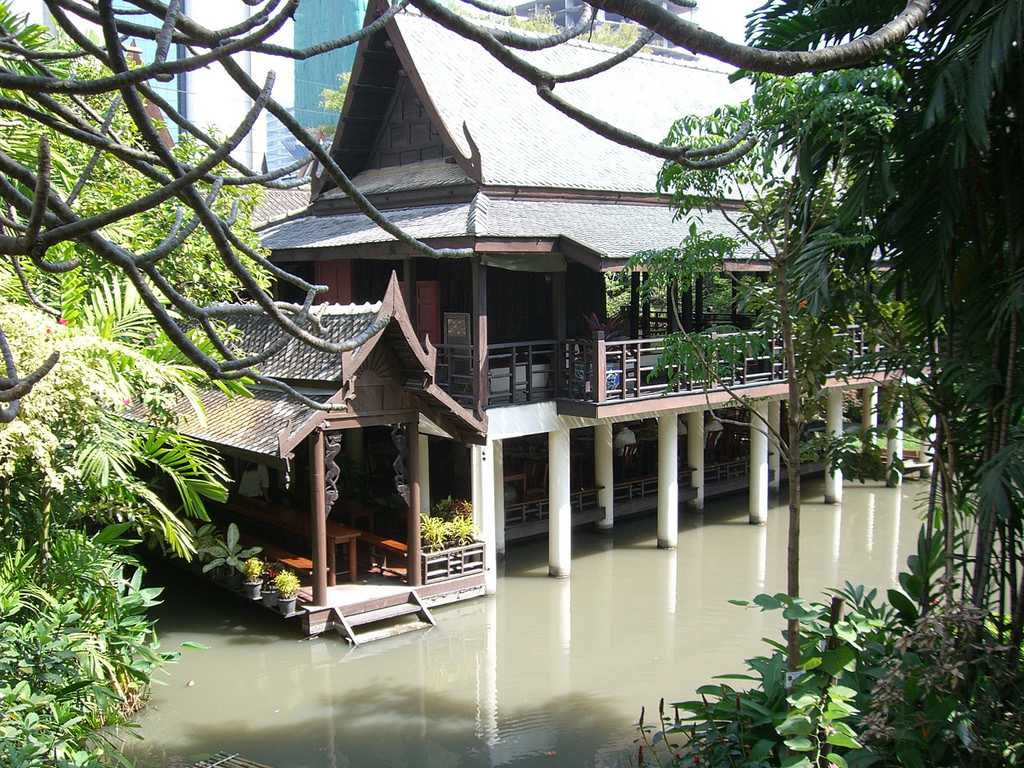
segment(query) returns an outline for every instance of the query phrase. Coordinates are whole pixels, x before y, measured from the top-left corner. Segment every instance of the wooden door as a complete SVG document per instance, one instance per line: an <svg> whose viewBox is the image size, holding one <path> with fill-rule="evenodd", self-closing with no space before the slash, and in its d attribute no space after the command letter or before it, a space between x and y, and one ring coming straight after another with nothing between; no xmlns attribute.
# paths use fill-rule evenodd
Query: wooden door
<svg viewBox="0 0 1024 768"><path fill-rule="evenodd" d="M329 286L328 291L317 296L317 303L329 303L348 304L352 302L352 261L345 259L340 260L320 261L315 262L315 283Z"/></svg>
<svg viewBox="0 0 1024 768"><path fill-rule="evenodd" d="M417 320L416 325L418 334L421 340L428 335L433 345L441 343L440 294L440 288L439 281L432 280L430 281L417 281L415 285L416 289L416 296Z"/></svg>

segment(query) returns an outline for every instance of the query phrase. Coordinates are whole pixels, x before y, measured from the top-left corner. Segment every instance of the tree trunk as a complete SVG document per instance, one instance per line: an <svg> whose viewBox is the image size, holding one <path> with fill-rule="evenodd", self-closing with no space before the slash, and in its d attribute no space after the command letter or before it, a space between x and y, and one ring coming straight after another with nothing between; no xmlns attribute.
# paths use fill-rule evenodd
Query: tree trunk
<svg viewBox="0 0 1024 768"><path fill-rule="evenodd" d="M786 443L787 473L789 487L789 508L787 562L787 594L794 598L799 597L801 504L800 441L803 419L803 415L796 364L795 336L790 309L784 263L776 267L777 276L776 287L782 321L783 349L787 373L788 394L787 399L787 416L788 434ZM799 621L792 619L787 622L787 663L791 672L798 668L800 659L799 638Z"/></svg>

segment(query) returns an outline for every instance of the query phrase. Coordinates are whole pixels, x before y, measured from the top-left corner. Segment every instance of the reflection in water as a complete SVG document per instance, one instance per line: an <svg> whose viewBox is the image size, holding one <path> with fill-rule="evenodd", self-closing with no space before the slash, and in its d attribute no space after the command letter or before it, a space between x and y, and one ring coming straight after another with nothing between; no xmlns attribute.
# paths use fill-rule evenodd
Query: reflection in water
<svg viewBox="0 0 1024 768"><path fill-rule="evenodd" d="M193 639L210 647L205 651L187 651L163 687L157 687L142 720L143 742L135 749L141 765L182 765L204 753L228 749L279 768L374 766L623 765L641 705L653 712L659 698L682 699L716 673L740 671L743 659L763 650L758 638L780 632L778 616L731 606L727 600L786 590L786 509L783 496L775 500L766 526L747 525L746 494L711 502L703 513L683 511L677 551L656 549L654 517L618 523L613 534L574 531L573 576L565 581L546 578L546 540L509 548L496 597L436 609L438 628L352 649L334 635L303 641L267 614L209 594L197 582L181 581L170 587L160 621L165 648ZM920 484L908 483L902 491L873 486L848 485L842 508L813 502L805 506L802 529L802 585L805 595L817 598L822 588L850 581L886 588L915 543L919 516L911 512ZM807 498L820 498L820 487L807 483Z"/></svg>

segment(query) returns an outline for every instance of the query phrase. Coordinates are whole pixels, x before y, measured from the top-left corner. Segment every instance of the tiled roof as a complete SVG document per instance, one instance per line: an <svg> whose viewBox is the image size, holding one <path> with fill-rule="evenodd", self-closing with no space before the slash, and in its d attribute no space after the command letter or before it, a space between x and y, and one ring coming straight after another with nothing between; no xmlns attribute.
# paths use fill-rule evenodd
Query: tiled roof
<svg viewBox="0 0 1024 768"><path fill-rule="evenodd" d="M275 249L306 247L320 248L389 241L395 239L375 225L361 213L354 213L320 216L306 216L271 227L264 231L262 241L264 247ZM463 202L386 211L385 216L393 223L412 236L419 239L466 235L471 203Z"/></svg>
<svg viewBox="0 0 1024 768"><path fill-rule="evenodd" d="M478 192L472 201L404 209L384 212L388 218L416 237L426 239L444 237L467 236L568 238L607 257L625 259L639 251L678 245L688 232L685 222L675 220L673 210L664 204L592 202L493 197ZM269 229L264 233L263 246L275 249L300 248L321 248L390 241L394 239L359 212L321 216L307 216ZM732 228L719 211L710 210L703 213L701 227L713 233L734 234ZM756 258L757 254L749 244L742 243L736 257L742 259Z"/></svg>
<svg viewBox="0 0 1024 768"><path fill-rule="evenodd" d="M283 218L306 208L310 201L310 189L308 185L291 189L278 189L264 188L262 200L253 211L251 218L252 228L257 229L269 223Z"/></svg>
<svg viewBox="0 0 1024 768"><path fill-rule="evenodd" d="M472 183L458 164L441 160L430 160L406 165L366 170L352 179L354 185L365 194L383 194L403 190L411 190L451 186ZM340 189L332 189L320 199L345 198L345 194Z"/></svg>
<svg viewBox="0 0 1024 768"><path fill-rule="evenodd" d="M472 154L463 126L479 149L483 184L549 187L632 192L654 192L661 161L602 138L541 100L533 87L503 66L477 44L448 31L414 12L403 12L395 20L430 99L460 153L469 158ZM745 86L730 84L726 73L656 55L640 54L592 78L557 86L556 93L578 108L656 143L664 139L674 121L687 114L706 114L722 104L741 100L747 93ZM618 52L614 49L575 41L541 51L517 54L550 72L565 73L595 64Z"/></svg>
<svg viewBox="0 0 1024 768"><path fill-rule="evenodd" d="M256 367L262 375L286 380L338 382L341 376L340 355L319 350L288 334L275 322L267 316L261 315L233 322L240 335L235 345L238 356L257 353L285 339L287 343L282 351ZM320 327L315 334L332 343L352 341L364 342L383 329L382 323L375 323L381 304L348 305L325 304L318 307Z"/></svg>
<svg viewBox="0 0 1024 768"><path fill-rule="evenodd" d="M281 392L252 388L252 397L229 397L220 390L212 387L202 387L197 393L205 412L205 417L201 420L197 417L190 401L180 396L171 410L178 417L174 427L178 432L208 443L276 457L278 453L278 435L281 430L293 428L313 414L313 409ZM126 415L133 419L144 422L148 421L148 414L141 405L137 405Z"/></svg>

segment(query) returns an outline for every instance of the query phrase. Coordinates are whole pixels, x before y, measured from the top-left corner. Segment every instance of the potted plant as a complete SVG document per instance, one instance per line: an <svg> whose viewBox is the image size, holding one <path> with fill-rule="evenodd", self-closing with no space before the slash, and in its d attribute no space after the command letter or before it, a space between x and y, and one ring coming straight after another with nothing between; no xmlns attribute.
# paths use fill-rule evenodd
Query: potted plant
<svg viewBox="0 0 1024 768"><path fill-rule="evenodd" d="M276 578L282 571L281 567L276 563L267 563L264 569L261 597L264 606L271 608L276 608L278 601L277 588L275 582Z"/></svg>
<svg viewBox="0 0 1024 768"><path fill-rule="evenodd" d="M465 546L474 542L476 537L476 532L473 518L460 515L452 519L448 524L448 533L451 545L458 546Z"/></svg>
<svg viewBox="0 0 1024 768"><path fill-rule="evenodd" d="M262 551L260 547L242 548L240 544L240 534L236 524L231 523L228 528L226 540L216 540L206 551L211 558L203 567L203 573L219 568L221 573L227 573L228 583L231 587L237 586L243 572L245 561Z"/></svg>
<svg viewBox="0 0 1024 768"><path fill-rule="evenodd" d="M264 563L259 559L255 557L251 557L243 563L244 585L248 599L257 600L261 599L262 581L262 577L264 569Z"/></svg>
<svg viewBox="0 0 1024 768"><path fill-rule="evenodd" d="M288 615L294 612L300 583L295 574L287 570L282 570L277 576L274 581L278 597L278 609L284 615Z"/></svg>
<svg viewBox="0 0 1024 768"><path fill-rule="evenodd" d="M421 538L424 548L433 551L443 550L446 546L448 541L450 528L448 522L441 517L432 515L430 516L424 516L421 520Z"/></svg>

